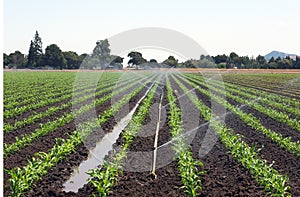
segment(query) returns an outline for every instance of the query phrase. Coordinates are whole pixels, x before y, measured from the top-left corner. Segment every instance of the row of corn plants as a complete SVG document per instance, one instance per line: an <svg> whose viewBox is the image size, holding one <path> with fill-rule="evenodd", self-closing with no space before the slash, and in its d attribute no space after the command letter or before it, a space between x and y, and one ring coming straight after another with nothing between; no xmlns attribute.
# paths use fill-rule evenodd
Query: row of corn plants
<svg viewBox="0 0 300 197"><path fill-rule="evenodd" d="M206 82L206 84L196 79L189 79L191 80L199 83L203 86L208 86L210 90L220 93L233 100L240 103L245 104L248 106L253 108L258 111L266 115L279 122L286 124L292 128L296 130L300 131L300 122L299 120L290 118L289 115L283 112L275 110L270 107L263 106L257 102L253 102L253 100L248 100L248 99L233 95L231 92L225 90L224 92L222 89L215 88L211 81Z"/></svg>
<svg viewBox="0 0 300 197"><path fill-rule="evenodd" d="M155 83L155 84L151 89L146 97L142 102L138 108L136 113L133 116L128 125L122 133L122 137L126 140L122 146L120 151L114 151L114 157L109 161L105 160L102 165L102 167L100 170L99 168L90 170L88 173L91 177L89 181L97 190L97 194L102 197L106 196L112 192L113 185L118 181L118 177L122 172L122 163L126 157L129 146L134 140L142 125L145 118L148 113L154 96L159 83Z"/></svg>
<svg viewBox="0 0 300 197"><path fill-rule="evenodd" d="M290 118L289 115L283 112L275 110L270 107L263 106L260 104L251 100L247 100L247 99L236 96L227 91L223 92L227 97L232 99L240 103L245 104L250 107L251 107L260 112L266 115L279 122L286 124L292 128L296 130L300 131L300 121L296 119ZM218 91L219 90L215 88L211 88L214 89L216 91Z"/></svg>
<svg viewBox="0 0 300 197"><path fill-rule="evenodd" d="M262 104L267 105L270 107L278 109L282 111L285 111L298 117L300 117L300 112L299 108L294 105L290 106L292 99L279 97L279 95L268 93L266 92L244 87L233 84L217 81L219 80L213 80L215 81L210 81L214 86L218 87L222 87L224 83L226 90L232 92L245 98L254 100L258 98L259 97L260 98L258 102ZM204 79L195 75L189 74L185 76L192 78L200 80L202 82L204 82ZM300 102L295 100L294 104L299 105L300 105Z"/></svg>
<svg viewBox="0 0 300 197"><path fill-rule="evenodd" d="M144 80L145 79L140 79L129 85L119 89L99 99L95 100L90 104L82 107L74 112L66 113L60 117L55 120L42 125L41 124L41 128L35 130L34 132L24 136L20 138L16 137L16 139L15 143L9 144L4 144L4 150L3 148L4 157L6 157L19 151L19 150L32 143L32 142L40 137L44 136L53 131L66 124L70 122L76 117L77 117L82 114L101 104L124 91L128 90L129 88L133 87L138 83Z"/></svg>
<svg viewBox="0 0 300 197"><path fill-rule="evenodd" d="M92 133L95 128L98 128L110 119L115 114L127 103L145 87L141 85L130 93L126 94L122 99L113 105L107 110L102 113L99 118L86 123L82 123L78 126L77 130L73 131L70 135L68 139L58 139L53 148L47 153L42 152L36 153L36 156L31 159L27 164L27 165L21 168L17 167L10 170L5 170L10 176L9 180L11 187L11 196L16 197L20 196L26 192L31 187L33 183L41 179L43 175L47 174L50 168L54 167L57 163L65 158L74 152L75 152L77 146L82 143L83 140ZM144 84L149 83L150 80L147 80Z"/></svg>
<svg viewBox="0 0 300 197"><path fill-rule="evenodd" d="M72 84L67 84L66 86L62 88L59 92L53 92L51 87L45 89L43 88L46 93L45 96L35 96L40 94L35 93L31 93L33 96L28 99L24 100L18 105L13 104L9 109L5 104L4 107L4 118L10 118L14 116L19 115L30 110L32 110L52 104L58 102L64 101L64 100L72 98L73 94L72 94L74 90ZM94 90L94 88L87 84L88 85L80 85L80 88L76 89L77 92L74 92L79 95L85 92L90 92ZM115 75L111 76L114 77L116 82L119 76L113 76ZM26 105L21 105L24 104L24 101ZM27 88L26 85L25 88ZM8 105L10 105L9 102Z"/></svg>
<svg viewBox="0 0 300 197"><path fill-rule="evenodd" d="M235 93L246 97L252 99L259 97L262 98L258 101L260 102L276 108L290 113L295 115L299 117L300 115L299 109L300 103L298 100L294 100L290 98L284 97L277 94L273 94L249 88L244 88L244 87L232 84L226 83L226 89L227 89Z"/></svg>
<svg viewBox="0 0 300 197"><path fill-rule="evenodd" d="M31 86L33 91L36 92L40 92L40 85L47 87L49 87L57 82L55 81L46 81L49 83L44 83L44 81L41 81L40 75L36 73L32 73L24 72L14 73L4 72L4 87L8 88L4 89L4 93L6 93L8 97L12 97L15 94L19 95L24 86ZM57 81L61 84L57 84L57 88L62 87L66 84L62 81L66 79L64 78L58 78ZM43 77L47 78L47 75Z"/></svg>
<svg viewBox="0 0 300 197"><path fill-rule="evenodd" d="M261 124L260 120L253 115L248 113L243 112L240 108L232 105L227 101L218 96L214 95L210 95L210 92L201 88L196 84L190 81L183 77L179 77L183 80L198 90L203 94L209 97L211 96L212 99L219 104L223 106L236 115L244 122L255 130L263 134L270 139L289 152L297 156L298 158L300 155L300 142L293 142L290 137L284 137L280 134L275 132L270 129L268 129Z"/></svg>
<svg viewBox="0 0 300 197"><path fill-rule="evenodd" d="M65 91L73 89L73 84L77 74L75 73L61 72L57 72L14 72L10 73L4 72L4 92L5 96L4 99L5 101L18 100L22 100L26 99L30 97L36 97L40 94L41 96L45 94L44 90L50 89L49 92L55 93L56 91L65 90ZM101 81L109 80L112 77L122 76L118 73L105 73L101 74L97 73L88 73L88 77L84 81L80 81L82 87L86 86L91 79L89 78L101 77ZM24 91L28 87L30 87L30 91ZM78 79L75 83L79 83Z"/></svg>
<svg viewBox="0 0 300 197"><path fill-rule="evenodd" d="M25 99L24 99L21 101L12 101L6 104L4 104L4 110L7 111L8 111L15 108L22 106L24 106L33 102L35 102L39 100L50 99L54 98L55 97L59 97L66 93L69 93L64 89L60 89L55 92L49 88L49 92L45 90L43 95L33 92L29 93L33 96L32 97Z"/></svg>
<svg viewBox="0 0 300 197"><path fill-rule="evenodd" d="M269 93L264 93L264 95L263 94L259 94L264 96L261 97L259 97L260 98L258 102L269 107L270 107L283 111L285 111L296 116L296 117L300 117L300 109L294 106L290 106L289 104L292 99L289 99L288 103L279 102L277 101L281 99L275 99L276 95L269 95L271 94ZM252 94L247 92L243 87L231 84L226 84L226 90L227 90L245 98L254 100L258 98L258 97L259 95L254 93L254 91ZM274 98L270 99L271 96ZM295 99L295 103L297 102ZM266 96L267 94L267 98Z"/></svg>
<svg viewBox="0 0 300 197"><path fill-rule="evenodd" d="M8 73L4 72L4 108L8 104L12 102L20 102L20 105L24 101L31 98L36 97L43 96L47 95L47 92L43 91L49 89L49 92L52 93L61 92L61 90L67 91L72 86L74 73L71 76L67 73L53 73L49 74L41 73L29 73L25 72L15 73ZM28 87L30 87L30 91L28 91Z"/></svg>
<svg viewBox="0 0 300 197"><path fill-rule="evenodd" d="M60 97L63 95L70 94L72 94L73 92L72 84L66 84L66 86L59 89L55 91L52 90L58 87L51 88L53 87L44 88L46 87L41 88L45 91L42 92L43 94L38 93L29 91L31 96L27 96L30 97L25 99L23 97L22 101L18 101L20 100L10 102L4 105L4 110L6 111L13 110L13 109L18 107L25 106L32 103L37 103L37 101L53 99L53 98ZM75 93L84 91L87 92L94 90L94 88L92 87L87 87L90 85L86 84L88 85L81 85L81 88L76 90L78 91ZM117 81L118 77L119 76L116 76L106 81L103 81L102 79L102 83L107 83L110 81ZM28 86L24 86L24 89L28 89Z"/></svg>
<svg viewBox="0 0 300 197"><path fill-rule="evenodd" d="M295 91L294 94L283 94L283 92L278 90L274 90L274 83L278 82L276 81L271 84L267 86L269 88L264 88L260 87L256 84L257 85L253 85L253 79L250 78L250 81L249 78L245 84L244 80L238 79L234 79L235 76L232 76L232 78L228 78L225 76L224 82L225 81L232 84L243 86L244 88L248 88L251 90L256 90L259 92L261 91L265 93L269 93L271 95L277 95L277 98L279 98L287 102L287 103L294 104L295 102L295 107L299 107L300 105L300 104L297 99L293 99L289 97L295 95ZM286 83L284 86L284 84L281 86L277 86L280 87L285 87L285 85L288 89L288 85ZM259 81L255 80L258 84L259 84ZM274 81L276 79L275 77Z"/></svg>
<svg viewBox="0 0 300 197"><path fill-rule="evenodd" d="M28 103L27 105L19 106L16 107L11 109L12 110L4 110L4 117L5 119L10 118L28 111L32 110L49 105L66 100L72 98L73 94L73 90L69 90L62 93L54 94L53 96L50 92L48 95L50 95L49 98L42 99L37 102L35 98L33 98L32 102ZM86 92L91 92L93 89L94 88L88 89L87 90L85 86L82 90L84 90L84 92L77 92L78 95L82 94ZM61 97L56 97L59 96Z"/></svg>
<svg viewBox="0 0 300 197"><path fill-rule="evenodd" d="M169 119L170 132L172 137L175 141L174 147L173 147L176 153L176 158L178 161L178 166L180 173L181 180L184 186L182 187L188 196L197 196L202 189L202 184L200 179L200 175L204 172L199 172L197 167L203 166L203 163L200 161L196 161L192 156L191 147L187 143L184 137L180 136L183 134L183 129L181 119L182 113L180 109L176 103L176 98L174 95L169 79L167 77L166 81L167 95L169 106L170 106Z"/></svg>
<svg viewBox="0 0 300 197"><path fill-rule="evenodd" d="M232 130L227 128L225 124L219 121L217 116L211 112L211 109L207 106L188 90L178 79L174 78L176 82L188 97L191 101L198 109L201 115L205 120L210 122L210 126L220 137L221 142L223 143L230 152L234 158L238 160L245 168L249 170L258 183L265 188L265 190L273 196L289 196L288 189L289 191L289 186L286 186L288 179L286 176L282 175L264 160L260 159L258 153L255 152L255 147L251 147L246 143L242 140L243 136L236 134ZM211 95L212 99L216 96Z"/></svg>
<svg viewBox="0 0 300 197"><path fill-rule="evenodd" d="M283 94L287 96L293 96L293 97L297 96L297 91L296 89L288 90L291 89L290 85L288 84L288 80L286 84L282 83L283 84L276 86L279 87L290 87L288 88L282 89L278 89L274 88L274 83L279 83L273 79L271 80L273 81L268 84L264 84L261 79L261 76L259 79L253 80L253 76L249 75L250 78L246 80L245 79L246 76L244 75L242 76L244 80L241 80L241 78L230 77L230 79L227 79L226 77L225 81L226 81L240 85L257 89L278 94ZM240 75L239 77L241 77ZM259 83L259 87L258 85Z"/></svg>
<svg viewBox="0 0 300 197"><path fill-rule="evenodd" d="M114 85L114 77L113 80L109 81L106 83L102 83L101 86L98 86L95 92L97 92L95 94L91 93L90 94L86 94L86 92L89 92L94 89L88 89L82 92L78 92L73 95L74 98L76 95L85 95L79 98L74 101L70 101L67 103L61 105L48 108L45 112L36 113L23 120L17 121L12 125L11 123L4 123L3 127L3 131L6 133L13 130L17 129L30 124L39 120L45 117L48 117L60 111L72 106L72 105L80 103L91 98L95 96L98 96L106 92L113 90L116 87L112 86ZM122 80L122 86L131 83L135 80L138 80L135 78L133 78L129 80L128 79ZM104 87L108 86L107 87L107 88Z"/></svg>
<svg viewBox="0 0 300 197"><path fill-rule="evenodd" d="M64 93L66 94L61 94L61 96L59 97L47 98L49 99L42 100L38 102L32 102L27 105L22 106L18 106L10 110L4 110L3 116L4 114L4 119L11 118L15 116L19 115L28 111L32 110L49 105L69 99L72 97L72 91L69 92ZM51 95L50 92L49 94Z"/></svg>
<svg viewBox="0 0 300 197"><path fill-rule="evenodd" d="M285 106L288 106L292 108L294 107L298 108L300 107L300 103L299 100L293 99L292 99L289 97L273 93L267 92L262 90L254 89L256 88L246 87L242 86L237 83L232 83L229 81L230 82L222 81L214 80L215 83L221 83L225 84L225 88L230 87L234 89L240 90L246 93L248 93L274 102L275 103L281 104ZM199 79L199 80L203 80L203 78L201 76L192 74L186 74L186 76L187 76Z"/></svg>

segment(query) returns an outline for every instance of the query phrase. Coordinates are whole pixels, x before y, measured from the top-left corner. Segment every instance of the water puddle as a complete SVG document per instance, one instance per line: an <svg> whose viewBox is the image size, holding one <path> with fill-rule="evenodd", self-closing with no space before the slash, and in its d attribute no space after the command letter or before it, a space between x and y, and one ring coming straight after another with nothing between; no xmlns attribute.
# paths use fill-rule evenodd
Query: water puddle
<svg viewBox="0 0 300 197"><path fill-rule="evenodd" d="M68 192L78 192L78 189L83 187L87 182L88 178L90 178L90 177L87 173L89 170L94 169L98 166L102 164L105 156L107 155L109 151L113 149L112 145L115 143L118 138L120 134L125 128L127 126L136 110L142 101L147 95L154 84L154 82L148 89L143 97L139 100L135 106L125 117L121 119L118 123L113 129L113 131L107 134L97 143L95 148L89 151L88 159L82 162L79 166L75 168L71 176L68 181L66 181L63 185L63 191Z"/></svg>

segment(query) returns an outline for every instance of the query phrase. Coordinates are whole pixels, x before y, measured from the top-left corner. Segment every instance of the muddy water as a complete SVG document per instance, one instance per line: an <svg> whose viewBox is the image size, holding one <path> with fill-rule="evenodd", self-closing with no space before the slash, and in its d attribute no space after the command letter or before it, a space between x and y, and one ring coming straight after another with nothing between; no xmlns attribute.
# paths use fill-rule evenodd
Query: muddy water
<svg viewBox="0 0 300 197"><path fill-rule="evenodd" d="M115 143L119 136L122 131L127 126L136 110L142 101L147 95L154 84L154 82L148 89L145 94L137 103L133 109L122 119L118 123L113 129L113 131L107 134L97 143L95 148L89 151L89 155L87 160L83 161L79 166L75 168L70 178L63 185L63 191L68 192L78 192L78 189L83 187L88 181L90 177L87 173L89 170L96 168L103 163L104 158L113 147L112 145Z"/></svg>

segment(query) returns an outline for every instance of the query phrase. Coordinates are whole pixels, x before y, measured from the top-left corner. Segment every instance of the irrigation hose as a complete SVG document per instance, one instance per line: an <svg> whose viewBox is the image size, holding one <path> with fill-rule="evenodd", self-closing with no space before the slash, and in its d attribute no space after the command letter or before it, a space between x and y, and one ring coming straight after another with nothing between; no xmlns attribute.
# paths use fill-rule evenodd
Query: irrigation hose
<svg viewBox="0 0 300 197"><path fill-rule="evenodd" d="M157 153L158 139L160 124L161 117L162 101L163 95L164 97L163 90L162 92L159 105L158 112L158 120L156 126L156 131L154 143L153 157L152 168L151 174L153 175L156 180L157 176L155 172L156 163Z"/></svg>

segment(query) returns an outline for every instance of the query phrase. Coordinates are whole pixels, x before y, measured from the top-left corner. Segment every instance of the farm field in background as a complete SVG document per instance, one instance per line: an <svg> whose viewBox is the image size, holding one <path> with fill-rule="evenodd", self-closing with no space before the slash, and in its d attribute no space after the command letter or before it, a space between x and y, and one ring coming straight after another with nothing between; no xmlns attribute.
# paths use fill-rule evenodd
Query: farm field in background
<svg viewBox="0 0 300 197"><path fill-rule="evenodd" d="M85 196L94 194L101 196L290 196L300 196L300 73L294 73L240 72L233 70L218 74L216 70L209 70L202 72L187 70L180 72L164 70L146 71L86 72L84 79L76 80L77 72L42 71L38 72L29 71L25 72L4 71L4 85L3 118L4 196ZM88 172L90 180L76 192L65 192L64 185L81 163L89 158L89 150L97 146L98 142L113 131L118 122L131 110L138 106L128 124L122 131L113 146L114 150L109 151L103 162L99 162L98 167ZM154 160L159 167L160 161L153 157L163 146L171 146L173 160L151 172ZM128 154L132 152L146 152L137 160L130 160ZM136 170L123 170L123 163ZM138 171L140 165L150 170ZM93 79L100 79L95 85ZM92 117L91 113L96 113L96 118ZM201 149L206 154L199 154ZM191 123L196 127L190 129ZM149 131L148 135L141 134Z"/></svg>

